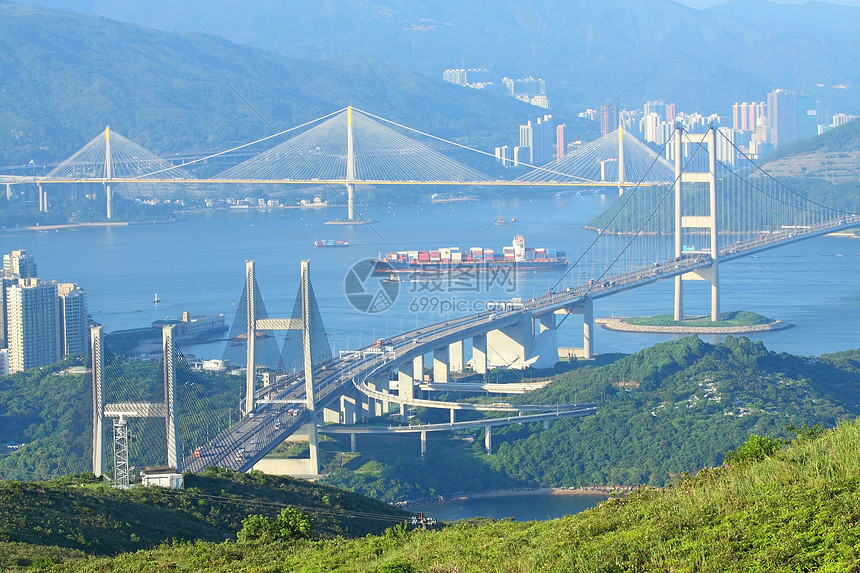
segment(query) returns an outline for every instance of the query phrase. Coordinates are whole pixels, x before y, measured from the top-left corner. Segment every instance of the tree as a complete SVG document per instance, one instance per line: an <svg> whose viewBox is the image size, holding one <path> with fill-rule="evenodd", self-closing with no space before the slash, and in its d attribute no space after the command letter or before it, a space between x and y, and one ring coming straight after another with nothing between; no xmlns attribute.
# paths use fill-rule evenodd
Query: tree
<svg viewBox="0 0 860 573"><path fill-rule="evenodd" d="M239 540L245 542L253 541L272 542L278 542L296 539L310 538L313 533L313 523L310 518L294 508L284 508L276 518L270 518L260 515L250 515L242 521L243 527L237 534Z"/></svg>

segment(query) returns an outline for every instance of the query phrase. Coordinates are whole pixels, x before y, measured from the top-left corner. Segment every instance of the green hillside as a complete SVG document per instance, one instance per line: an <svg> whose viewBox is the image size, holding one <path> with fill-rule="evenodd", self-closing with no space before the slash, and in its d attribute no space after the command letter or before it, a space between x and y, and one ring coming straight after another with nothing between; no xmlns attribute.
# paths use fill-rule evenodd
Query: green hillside
<svg viewBox="0 0 860 573"><path fill-rule="evenodd" d="M431 437L424 460L419 455L418 437L359 438L357 455L350 453L349 438L326 438L321 445L321 464L329 468L326 483L388 501L506 488L563 487L594 485L665 485L677 475L721 463L723 453L741 444L750 433L787 437L786 424L833 426L840 420L856 417L860 411L860 349L808 359L769 351L760 343L730 336L721 344L708 344L693 336L656 345L629 356L603 356L596 363L578 362L566 373L563 363L552 373L553 383L542 390L509 399L513 403L598 402L599 414L581 419L556 421L545 431L540 424L498 428L493 431L494 455L486 456L480 429ZM57 376L59 366L0 378L0 440L27 444L0 460L0 475L17 479L43 479L90 469L90 388L85 376ZM239 399L235 383L213 380L207 403L226 421L228 410ZM151 449L132 452L132 463L152 463L164 454L160 445L142 438L138 447ZM493 377L513 381L550 372L493 372ZM418 415L422 422L446 422L447 413L426 410ZM140 362L128 371L136 378L157 377ZM180 411L180 421L194 413Z"/></svg>
<svg viewBox="0 0 860 573"><path fill-rule="evenodd" d="M668 571L735 572L853 571L860 567L860 459L855 446L860 439L860 423L847 423L821 435L809 430L785 449L775 440L752 436L728 464L700 471L693 477L682 477L664 490L642 488L582 513L553 521L521 523L508 521L456 524L438 531L407 531L397 526L382 535L353 540L265 542L180 543L116 557L66 561L49 569L53 571L143 571L167 569L178 571L298 571L531 573L537 571L621 572Z"/></svg>
<svg viewBox="0 0 860 573"><path fill-rule="evenodd" d="M389 505L344 491L289 478L268 476L258 472L244 474L211 468L202 474L185 475L185 490L136 487L126 490L117 490L106 486L90 474L71 475L56 481L35 483L0 481L0 502L3 508L3 517L0 521L0 570L49 554L66 556L107 555L153 547L168 541L202 541L217 542L233 537L242 527L242 520L251 515L275 516L284 507L296 507L312 518L317 537L353 537L379 533L405 519L408 514Z"/></svg>
<svg viewBox="0 0 860 573"><path fill-rule="evenodd" d="M339 467L338 461L349 452L349 440L323 443L324 462L336 467L326 482L388 500L405 499L466 491L518 487L569 487L595 485L664 485L680 474L721 463L723 453L741 444L751 432L786 437L785 425L820 424L830 428L840 420L857 416L860 406L860 349L807 359L769 351L760 343L728 336L723 344L708 344L693 336L659 344L627 357L602 357L597 365L581 365L568 373L552 375L554 382L542 390L507 399L516 404L598 402L598 415L557 421L544 431L539 424L509 426L493 429L493 456L484 453L482 433L475 431L453 435L448 439L432 437L424 461L418 457L418 440L375 440L375 446L359 440L360 455ZM445 422L447 414L425 412L421 421ZM530 373L505 372L501 378L512 381Z"/></svg>
<svg viewBox="0 0 860 573"><path fill-rule="evenodd" d="M0 137L0 166L21 166L33 159L37 166L63 160L104 130L106 126L161 155L222 150L292 127L351 105L407 125L475 145L514 139L519 124L535 117L538 109L509 98L466 89L357 56L327 62L293 59L234 44L216 36L171 34L105 19L0 2L0 123L5 127Z"/></svg>
<svg viewBox="0 0 860 573"><path fill-rule="evenodd" d="M311 0L299 3L261 0L250 5L233 0L215 6L204 0L137 2L133 0L43 0L53 6L84 11L169 31L215 33L234 41L293 57L334 61L346 54L359 54L438 78L446 68L488 68L498 83L503 76L544 78L553 112L568 115L621 96L621 103L638 109L651 98L677 102L683 111L718 112L728 117L734 101L761 101L773 87L793 88L823 100L833 111L856 112L860 107L856 90L835 85L857 86L857 8L846 8L840 13L814 2L803 6L804 14L779 18L789 10L780 4L758 22L753 5L720 13L694 9L670 0L618 0L603 3L590 0L460 1L406 2L399 0L355 0L345 3Z"/></svg>

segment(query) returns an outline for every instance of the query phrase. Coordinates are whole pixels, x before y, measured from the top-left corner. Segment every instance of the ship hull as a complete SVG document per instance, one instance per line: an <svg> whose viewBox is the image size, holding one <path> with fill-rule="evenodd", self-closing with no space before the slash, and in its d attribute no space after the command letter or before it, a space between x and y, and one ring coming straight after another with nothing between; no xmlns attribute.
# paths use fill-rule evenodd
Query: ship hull
<svg viewBox="0 0 860 573"><path fill-rule="evenodd" d="M379 274L394 273L436 274L482 272L492 272L505 270L522 271L551 271L564 270L567 266L567 260L559 259L551 261L507 261L503 260L489 261L451 262L409 262L382 260L376 261L375 272Z"/></svg>

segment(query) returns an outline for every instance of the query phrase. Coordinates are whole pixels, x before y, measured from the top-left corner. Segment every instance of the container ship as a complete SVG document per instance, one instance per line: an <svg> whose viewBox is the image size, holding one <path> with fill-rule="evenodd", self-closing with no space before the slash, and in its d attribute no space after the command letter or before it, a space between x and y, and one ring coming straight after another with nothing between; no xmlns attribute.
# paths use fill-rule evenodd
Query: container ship
<svg viewBox="0 0 860 573"><path fill-rule="evenodd" d="M316 240L314 244L314 248L339 247L348 247L349 245L348 241L336 240Z"/></svg>
<svg viewBox="0 0 860 573"><path fill-rule="evenodd" d="M457 247L440 248L435 250L395 251L379 257L376 272L381 274L386 273L433 273L453 271L488 270L510 268L522 270L556 270L565 268L567 264L564 252L549 248L527 248L522 234L513 238L512 246L503 248L501 253L481 247L472 247L468 249Z"/></svg>

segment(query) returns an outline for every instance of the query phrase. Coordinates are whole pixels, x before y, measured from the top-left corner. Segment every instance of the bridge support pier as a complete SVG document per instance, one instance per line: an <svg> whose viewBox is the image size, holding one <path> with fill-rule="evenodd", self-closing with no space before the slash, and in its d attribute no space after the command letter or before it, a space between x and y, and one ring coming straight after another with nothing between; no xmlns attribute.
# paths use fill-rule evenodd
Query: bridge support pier
<svg viewBox="0 0 860 573"><path fill-rule="evenodd" d="M6 197L7 201L11 201L12 197L12 185L8 183L6 183Z"/></svg>
<svg viewBox="0 0 860 573"><path fill-rule="evenodd" d="M489 365L500 365L510 368L516 368L521 369L526 367L531 354L533 339L533 329L531 319L528 315L524 315L522 319L517 323L487 332L487 360ZM557 362L557 350L555 350L555 359Z"/></svg>
<svg viewBox="0 0 860 573"><path fill-rule="evenodd" d="M427 440L427 433L424 429L420 433L420 454L422 459L425 457Z"/></svg>
<svg viewBox="0 0 860 573"><path fill-rule="evenodd" d="M485 426L485 447L487 455L491 455L492 451L492 433L491 426Z"/></svg>
<svg viewBox="0 0 860 573"><path fill-rule="evenodd" d="M411 399L414 398L414 372L415 364L413 360L413 363L405 362L398 367L398 397ZM403 421L406 421L406 404L400 403L400 414Z"/></svg>
<svg viewBox="0 0 860 573"><path fill-rule="evenodd" d="M350 452L354 454L357 450L356 443L356 434L351 432L350 437Z"/></svg>
<svg viewBox="0 0 860 573"><path fill-rule="evenodd" d="M357 423L357 411L360 406L360 399L355 396L349 396L345 394L340 397L340 422L349 425L353 425Z"/></svg>
<svg viewBox="0 0 860 573"><path fill-rule="evenodd" d="M583 302L583 358L590 360L594 358L593 344L594 324L593 301L591 298L586 298Z"/></svg>
<svg viewBox="0 0 860 573"><path fill-rule="evenodd" d="M438 348L433 350L433 383L447 383L449 378L449 347Z"/></svg>
<svg viewBox="0 0 860 573"><path fill-rule="evenodd" d="M372 387L379 392L387 394L389 390L389 375L385 373L373 378L371 382ZM375 405L374 410L375 416L381 416L388 415L390 406L389 402L386 398L381 400L375 400Z"/></svg>
<svg viewBox="0 0 860 573"><path fill-rule="evenodd" d="M479 335L472 338L472 355L471 362L473 371L478 374L486 374L488 365L487 354L487 335Z"/></svg>
<svg viewBox="0 0 860 573"><path fill-rule="evenodd" d="M452 408L449 412L450 412L450 424L452 424L453 425L456 421L456 414L455 416L456 410Z"/></svg>
<svg viewBox="0 0 860 573"><path fill-rule="evenodd" d="M462 340L450 344L448 350L449 372L463 372L464 368L464 345Z"/></svg>

